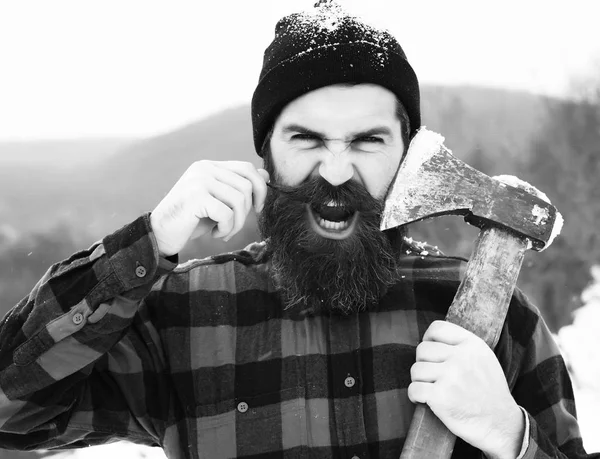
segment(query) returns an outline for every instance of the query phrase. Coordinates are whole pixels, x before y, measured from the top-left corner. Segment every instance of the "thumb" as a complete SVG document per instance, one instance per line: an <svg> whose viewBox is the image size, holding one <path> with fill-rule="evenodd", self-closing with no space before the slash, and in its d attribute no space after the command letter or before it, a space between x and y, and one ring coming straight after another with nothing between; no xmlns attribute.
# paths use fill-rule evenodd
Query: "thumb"
<svg viewBox="0 0 600 459"><path fill-rule="evenodd" d="M208 233L212 230L216 228L217 222L209 218L199 218L198 223L190 239L195 239L203 235Z"/></svg>
<svg viewBox="0 0 600 459"><path fill-rule="evenodd" d="M258 168L257 171L261 177L266 181L264 182L269 182L270 180L270 175L266 170L262 168Z"/></svg>
<svg viewBox="0 0 600 459"><path fill-rule="evenodd" d="M219 238L224 237L229 232L223 229L219 228L219 225L215 225L212 229L211 234L213 238Z"/></svg>

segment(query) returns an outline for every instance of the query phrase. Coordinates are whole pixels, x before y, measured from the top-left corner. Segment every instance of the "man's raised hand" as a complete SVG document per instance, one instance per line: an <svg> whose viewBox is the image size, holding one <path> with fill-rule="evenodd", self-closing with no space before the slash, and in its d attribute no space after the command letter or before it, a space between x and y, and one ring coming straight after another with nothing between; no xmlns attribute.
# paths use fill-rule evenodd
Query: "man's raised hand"
<svg viewBox="0 0 600 459"><path fill-rule="evenodd" d="M192 164L164 198L152 212L150 218L152 228L156 238L161 255L168 256L178 253L185 245L189 239L211 232L213 237L228 240L241 229L251 208L258 212L262 210L267 192L266 182L270 179L268 173L263 169L258 169L249 162L231 161L214 161L202 160Z"/></svg>

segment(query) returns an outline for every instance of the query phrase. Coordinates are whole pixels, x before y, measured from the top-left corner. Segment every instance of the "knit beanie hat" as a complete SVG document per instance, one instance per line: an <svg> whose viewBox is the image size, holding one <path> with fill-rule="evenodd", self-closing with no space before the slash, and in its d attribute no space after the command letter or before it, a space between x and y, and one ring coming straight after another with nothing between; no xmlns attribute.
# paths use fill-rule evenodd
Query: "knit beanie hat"
<svg viewBox="0 0 600 459"><path fill-rule="evenodd" d="M310 12L294 13L279 20L276 26L274 40L265 51L263 65L258 84L253 95L251 106L255 150L260 154L265 137L281 111L289 102L310 91L329 85L344 83L370 83L382 86L393 92L405 107L411 124L411 137L420 126L420 97L418 80L402 49L394 37L386 31L375 28L348 14L334 1L320 0Z"/></svg>

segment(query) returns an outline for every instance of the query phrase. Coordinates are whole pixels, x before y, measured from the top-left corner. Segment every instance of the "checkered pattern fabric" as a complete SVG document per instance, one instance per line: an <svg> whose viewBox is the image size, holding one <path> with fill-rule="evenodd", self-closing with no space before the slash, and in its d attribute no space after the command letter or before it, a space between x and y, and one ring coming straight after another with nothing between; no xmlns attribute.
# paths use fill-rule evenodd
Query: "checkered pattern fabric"
<svg viewBox="0 0 600 459"><path fill-rule="evenodd" d="M31 292L0 323L0 449L76 448L122 439L163 448L169 458L399 458L414 407L407 398L410 368L415 359L415 348L431 321L443 318L457 288L463 262L456 258L407 255L401 261L402 279L373 310L350 316L323 315L283 308L269 277L269 264L263 244L255 244L244 250L178 265L159 257L147 214L91 247L52 267ZM537 310L519 293L515 293L496 353L515 399L527 413L529 424L524 458L585 457L575 415L572 387L562 359ZM453 457L482 457L481 453L459 439Z"/></svg>

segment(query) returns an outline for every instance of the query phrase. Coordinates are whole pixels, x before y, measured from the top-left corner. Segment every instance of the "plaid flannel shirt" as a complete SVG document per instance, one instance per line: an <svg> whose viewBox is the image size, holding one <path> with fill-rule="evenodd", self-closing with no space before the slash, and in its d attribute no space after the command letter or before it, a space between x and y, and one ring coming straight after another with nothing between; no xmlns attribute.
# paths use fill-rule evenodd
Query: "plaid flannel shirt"
<svg viewBox="0 0 600 459"><path fill-rule="evenodd" d="M76 448L122 439L163 448L169 458L399 458L414 407L406 395L416 348L431 321L443 319L459 283L461 260L447 257L406 256L401 260L402 280L382 299L376 310L348 316L306 314L298 310L284 309L270 279L263 243L238 252L177 265L159 256L147 214L89 248L50 268L28 296L6 315L0 326L0 449ZM576 419L572 388L565 365L539 313L519 292L514 295L496 352L513 395L526 414L528 426L523 458L586 458ZM482 457L482 453L458 439L453 458Z"/></svg>

